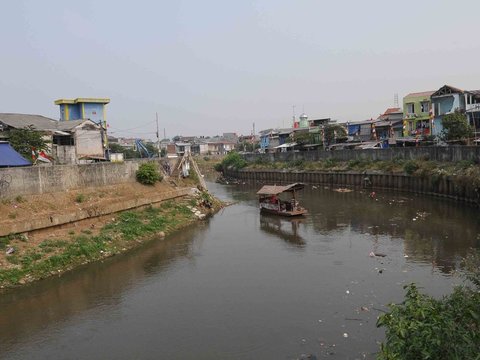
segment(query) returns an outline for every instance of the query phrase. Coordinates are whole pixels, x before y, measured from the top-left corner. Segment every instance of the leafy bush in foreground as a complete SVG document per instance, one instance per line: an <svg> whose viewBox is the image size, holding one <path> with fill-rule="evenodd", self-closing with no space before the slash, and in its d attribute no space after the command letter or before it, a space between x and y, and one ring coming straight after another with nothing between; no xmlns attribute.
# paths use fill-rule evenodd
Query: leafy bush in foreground
<svg viewBox="0 0 480 360"><path fill-rule="evenodd" d="M378 360L455 359L480 359L480 284L479 255L470 257L466 263L468 272L467 277L475 287L461 286L455 288L453 293L439 300L420 293L417 287L413 284L405 286L407 291L404 301L400 304L391 304L389 312L380 316L377 322L377 326L386 328L386 341L381 346L381 350L378 356Z"/></svg>

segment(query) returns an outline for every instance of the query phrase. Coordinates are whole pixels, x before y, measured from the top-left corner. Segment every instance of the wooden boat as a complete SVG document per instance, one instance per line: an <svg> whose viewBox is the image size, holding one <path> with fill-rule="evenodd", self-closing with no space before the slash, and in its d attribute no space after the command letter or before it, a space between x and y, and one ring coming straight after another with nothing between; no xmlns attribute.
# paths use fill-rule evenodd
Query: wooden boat
<svg viewBox="0 0 480 360"><path fill-rule="evenodd" d="M308 211L300 206L296 198L296 192L304 188L304 184L300 183L295 183L283 186L271 185L265 185L256 193L259 197L259 204L261 213L266 213L288 217L305 215ZM288 199L287 200L283 194L288 194Z"/></svg>

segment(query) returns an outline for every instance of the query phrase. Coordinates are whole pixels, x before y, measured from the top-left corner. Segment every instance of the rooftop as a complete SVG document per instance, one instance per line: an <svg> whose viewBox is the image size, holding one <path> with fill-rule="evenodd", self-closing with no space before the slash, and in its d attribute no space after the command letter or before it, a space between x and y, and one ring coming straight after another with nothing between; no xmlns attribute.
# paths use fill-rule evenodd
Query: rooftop
<svg viewBox="0 0 480 360"><path fill-rule="evenodd" d="M55 105L67 104L88 103L94 103L107 104L111 101L110 100L109 98L78 98L74 99L59 99L54 101Z"/></svg>
<svg viewBox="0 0 480 360"><path fill-rule="evenodd" d="M405 97L429 97L436 91L426 91L422 92L419 92L407 94Z"/></svg>

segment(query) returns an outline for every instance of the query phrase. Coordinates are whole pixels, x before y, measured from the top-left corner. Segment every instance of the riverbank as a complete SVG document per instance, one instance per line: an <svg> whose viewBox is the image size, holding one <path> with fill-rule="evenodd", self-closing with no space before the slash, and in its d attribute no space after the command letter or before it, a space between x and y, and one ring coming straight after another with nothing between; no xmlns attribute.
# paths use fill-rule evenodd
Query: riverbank
<svg viewBox="0 0 480 360"><path fill-rule="evenodd" d="M82 265L124 252L150 240L161 239L173 232L213 213L220 208L221 204L207 193L193 190L190 195L157 203L143 204L142 199L152 199L164 193L173 192L174 188L164 183L159 183L154 186L146 186L135 183L43 195L18 197L2 201L0 211L8 216L0 219L0 226L4 227L8 224L26 222L35 217L54 217L70 212L85 212L94 215L83 220L39 230L0 237L0 288L8 288L28 283L54 275L58 275ZM93 210L131 201L141 204L141 208L100 216Z"/></svg>
<svg viewBox="0 0 480 360"><path fill-rule="evenodd" d="M442 162L423 160L404 160L400 159L385 161L357 160L343 161L332 159L313 161L298 160L286 162L265 162L260 158L253 162L248 162L237 154L233 154L226 157L220 166L224 176L237 179L244 182L277 183L286 183L301 182L313 184L325 184L330 186L355 187L391 190L438 196L474 203L480 206L480 166L474 161Z"/></svg>

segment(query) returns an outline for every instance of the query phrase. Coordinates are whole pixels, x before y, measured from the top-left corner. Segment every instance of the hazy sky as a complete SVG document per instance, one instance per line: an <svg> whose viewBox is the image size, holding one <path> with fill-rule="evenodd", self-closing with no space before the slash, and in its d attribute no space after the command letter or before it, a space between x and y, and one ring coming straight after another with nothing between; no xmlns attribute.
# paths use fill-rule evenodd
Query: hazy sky
<svg viewBox="0 0 480 360"><path fill-rule="evenodd" d="M479 33L480 0L448 0L363 0L339 1L303 0L243 0L137 1L90 0L76 1L30 0L3 0L1 4L0 39L0 111L39 114L57 119L60 111L53 103L57 98L108 97L107 117L112 135L155 138L155 113L158 111L161 133L165 127L168 138L177 135L216 135L224 132L251 133L253 121L257 130L290 126L294 104L297 116L304 110L312 118L329 117L342 121L358 121L374 117L393 104L394 94L398 92L400 102L406 93L438 89L445 84L467 89L480 89L480 48Z"/></svg>

